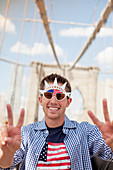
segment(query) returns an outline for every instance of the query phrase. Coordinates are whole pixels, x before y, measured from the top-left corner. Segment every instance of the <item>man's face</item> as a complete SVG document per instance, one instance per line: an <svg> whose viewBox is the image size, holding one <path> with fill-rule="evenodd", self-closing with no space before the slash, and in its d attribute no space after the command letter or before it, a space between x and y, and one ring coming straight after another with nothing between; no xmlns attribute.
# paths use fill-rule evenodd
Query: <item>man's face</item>
<svg viewBox="0 0 113 170"><path fill-rule="evenodd" d="M53 95L51 99L49 100L44 97L45 96L39 97L39 99L40 103L43 108L43 110L45 114L45 120L52 119L50 120L64 121L65 119L65 113L66 107L68 107L71 102L72 99L71 98L67 99L67 97L60 101L59 102L56 98L56 93L63 93L60 90L56 89L52 89L48 91L51 92L49 91L53 92ZM59 86L62 86L62 84L59 84Z"/></svg>

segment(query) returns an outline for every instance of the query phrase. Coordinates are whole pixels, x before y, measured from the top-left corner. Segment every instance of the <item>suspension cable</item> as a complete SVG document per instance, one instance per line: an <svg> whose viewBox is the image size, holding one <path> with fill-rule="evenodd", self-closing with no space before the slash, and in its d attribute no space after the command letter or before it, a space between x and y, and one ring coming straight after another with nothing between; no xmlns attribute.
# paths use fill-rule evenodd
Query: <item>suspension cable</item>
<svg viewBox="0 0 113 170"><path fill-rule="evenodd" d="M43 0L35 0L35 2L37 5L38 6L40 15L43 21L43 22L47 35L48 38L53 51L54 56L56 61L59 68L62 69L62 68L58 60L58 59L55 49L53 42L51 33L49 25L47 16L45 7L44 2Z"/></svg>
<svg viewBox="0 0 113 170"><path fill-rule="evenodd" d="M113 9L113 0L109 0L107 5L103 11L102 12L100 16L100 20L98 22L95 29L94 30L92 34L86 43L79 55L72 66L68 69L69 71L73 69L75 65L81 58L85 52L88 48L89 46L95 38L97 34L100 30L103 25L107 20L107 19L112 11Z"/></svg>
<svg viewBox="0 0 113 170"><path fill-rule="evenodd" d="M7 3L6 11L4 24L2 33L1 37L0 46L0 52L1 54L1 49L2 47L4 35L7 21L8 12L9 8L10 0L8 0Z"/></svg>

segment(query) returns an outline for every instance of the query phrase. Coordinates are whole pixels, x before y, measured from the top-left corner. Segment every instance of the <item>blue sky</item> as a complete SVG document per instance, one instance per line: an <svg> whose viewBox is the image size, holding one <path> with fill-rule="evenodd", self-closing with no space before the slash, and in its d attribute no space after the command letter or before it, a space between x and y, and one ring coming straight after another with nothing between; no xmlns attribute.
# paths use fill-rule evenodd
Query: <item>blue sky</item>
<svg viewBox="0 0 113 170"><path fill-rule="evenodd" d="M45 0L47 15L52 21L66 22L70 23L71 22L77 23L74 25L70 24L56 23L50 22L50 28L57 55L60 63L67 63L72 65L80 53L91 33L93 29L94 24L99 20L101 13L107 4L107 0L72 0ZM23 64L28 65L31 61L35 61L45 63L52 63L56 64L56 62L50 47L49 42L42 23L36 22L37 23L25 21L22 34L22 19L24 14L24 10L26 1L24 0L11 0L9 7L8 16L2 47L0 53L1 58L17 62ZM104 28L102 28L100 32L90 46L83 56L76 65L87 67L90 66L98 66L102 72L112 72L113 62L113 38L112 19L113 15L111 13ZM6 62L0 61L0 75L2 82L0 85L0 93L4 91L8 94L9 87L9 83L11 75L11 64ZM34 1L33 0L29 0L27 8L26 18L40 20L39 12ZM3 29L7 0L0 0L0 37L1 37ZM105 74L103 78L113 78L112 74ZM26 77L26 66L24 69L25 79ZM99 77L101 78L101 73Z"/></svg>

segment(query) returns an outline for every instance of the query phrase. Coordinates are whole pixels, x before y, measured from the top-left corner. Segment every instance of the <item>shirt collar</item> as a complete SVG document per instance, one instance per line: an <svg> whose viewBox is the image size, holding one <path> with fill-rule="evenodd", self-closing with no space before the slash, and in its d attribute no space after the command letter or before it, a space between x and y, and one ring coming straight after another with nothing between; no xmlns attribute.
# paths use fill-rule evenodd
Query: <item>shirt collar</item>
<svg viewBox="0 0 113 170"><path fill-rule="evenodd" d="M64 127L62 128L67 128L71 129L72 128L76 128L76 121L71 121L65 114L65 120Z"/></svg>
<svg viewBox="0 0 113 170"><path fill-rule="evenodd" d="M46 130L47 128L45 121L45 117L39 122L38 121L39 125L38 123L38 127L34 128L37 130Z"/></svg>
<svg viewBox="0 0 113 170"><path fill-rule="evenodd" d="M64 124L63 129L69 129L76 128L76 121L71 121L65 114L65 120ZM46 130L47 128L45 121L45 116L40 123L39 121L39 125L38 128L35 129L39 130Z"/></svg>

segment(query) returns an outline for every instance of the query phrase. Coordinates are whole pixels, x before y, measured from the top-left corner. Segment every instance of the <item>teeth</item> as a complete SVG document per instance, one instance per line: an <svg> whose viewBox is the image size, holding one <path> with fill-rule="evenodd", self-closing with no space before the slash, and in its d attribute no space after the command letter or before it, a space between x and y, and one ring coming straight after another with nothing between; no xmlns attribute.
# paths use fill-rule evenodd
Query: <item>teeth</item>
<svg viewBox="0 0 113 170"><path fill-rule="evenodd" d="M48 109L54 110L58 110L58 108L50 108Z"/></svg>

